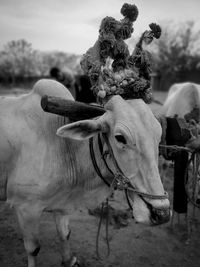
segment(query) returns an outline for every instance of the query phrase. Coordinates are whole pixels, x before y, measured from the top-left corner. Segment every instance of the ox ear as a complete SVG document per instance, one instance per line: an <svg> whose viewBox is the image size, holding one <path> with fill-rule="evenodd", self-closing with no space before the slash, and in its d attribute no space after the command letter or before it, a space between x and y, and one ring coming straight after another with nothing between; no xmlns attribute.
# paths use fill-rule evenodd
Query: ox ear
<svg viewBox="0 0 200 267"><path fill-rule="evenodd" d="M98 120L85 120L72 123L69 124L61 127L57 130L57 135L63 137L71 138L77 140L84 140L89 138L102 131L104 127L102 127L100 120L96 119Z"/></svg>

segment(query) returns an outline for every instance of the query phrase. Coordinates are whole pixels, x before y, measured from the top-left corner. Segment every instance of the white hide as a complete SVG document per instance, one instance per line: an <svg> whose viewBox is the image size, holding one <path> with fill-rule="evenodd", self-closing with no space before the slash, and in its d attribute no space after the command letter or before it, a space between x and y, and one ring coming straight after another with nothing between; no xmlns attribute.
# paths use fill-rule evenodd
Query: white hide
<svg viewBox="0 0 200 267"><path fill-rule="evenodd" d="M161 113L166 116L168 117L172 117L176 115L180 117L184 117L184 115L190 112L196 107L200 108L200 85L194 83L188 82L185 83L173 84L169 90L168 95L162 108L162 109Z"/></svg>
<svg viewBox="0 0 200 267"><path fill-rule="evenodd" d="M106 132L118 164L134 186L140 191L155 195L164 195L164 190L158 171L158 146L161 135L161 127L148 106L140 99L126 101L119 96L114 96L105 106L105 115L95 119L70 123L68 118L44 112L41 107L40 102L43 95L55 96L73 100L72 96L66 88L56 81L44 79L37 82L30 93L17 97L0 98L0 161L6 172L7 181L6 194L8 203L15 207L24 238L24 242L28 257L28 267L35 267L38 248L38 223L42 212L48 210L62 214L57 216L58 232L64 235L61 239L65 244L68 233L68 221L65 225L62 219L72 212L74 208L79 208L83 205L95 207L107 198L111 191L98 176L95 171L91 161L88 138L94 135L94 148L98 163L103 175L110 180L109 173L102 160L97 143L97 132ZM146 204L138 195L130 193L131 198L134 199L133 212L135 219L140 222L151 223L150 212ZM147 199L153 207L160 209L169 209L169 199L160 200ZM117 141L116 135L123 135L126 140L126 145ZM63 260L67 261L70 252L66 250L63 254ZM111 161L108 156L108 164L113 168ZM62 138L56 134L57 130L59 135L67 137ZM63 227L67 230L62 232Z"/></svg>

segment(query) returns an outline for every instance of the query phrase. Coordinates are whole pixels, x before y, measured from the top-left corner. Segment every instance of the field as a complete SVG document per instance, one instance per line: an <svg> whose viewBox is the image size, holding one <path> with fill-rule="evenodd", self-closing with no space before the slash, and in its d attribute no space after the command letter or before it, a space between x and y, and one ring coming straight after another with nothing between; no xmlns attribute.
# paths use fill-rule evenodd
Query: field
<svg viewBox="0 0 200 267"><path fill-rule="evenodd" d="M71 219L71 227L72 231L71 238L72 251L84 262L84 267L148 267L152 266L157 267L200 267L200 215L199 210L195 210L195 219L192 215L194 209L189 205L188 219L191 219L190 224L192 232L188 235L188 229L185 214L179 215L175 214L173 225L170 222L160 226L152 227L136 224L131 217L125 218L122 212L127 210L128 207L123 195L118 192L114 200L110 204L115 207L118 211L119 216L110 218L109 233L109 237L111 252L108 258L104 258L106 255L105 236L105 225L102 226L102 234L100 238L100 255L105 259L101 260L97 258L95 250L95 242L99 218L95 216L90 215L87 210L77 210ZM14 213L9 207L2 202L0 206L0 267L26 267L26 254L23 246L23 242ZM59 244L53 219L51 214L45 213L41 221L40 233L41 239L41 251L38 257L38 265L41 267L56 267L60 266L61 259L59 253ZM173 198L173 166L169 165L166 176L163 180L165 188L169 193L171 202ZM163 102L166 95L160 93L155 95L156 100ZM153 103L153 109L158 113L160 106Z"/></svg>

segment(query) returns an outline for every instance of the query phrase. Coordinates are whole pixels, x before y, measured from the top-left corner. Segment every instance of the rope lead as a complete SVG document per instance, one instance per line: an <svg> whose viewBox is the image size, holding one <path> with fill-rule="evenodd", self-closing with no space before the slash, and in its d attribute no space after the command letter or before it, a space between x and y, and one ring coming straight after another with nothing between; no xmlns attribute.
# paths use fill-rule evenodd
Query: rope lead
<svg viewBox="0 0 200 267"><path fill-rule="evenodd" d="M108 233L109 214L109 210L108 199L107 197L106 202L103 202L101 207L101 211L98 227L96 238L96 253L99 260L103 260L104 259L100 256L99 249L99 240L100 234L102 223L104 212L104 210L106 210L106 226L105 231L106 237L105 237L107 249L107 253L105 257L105 259L109 257L110 253L110 247ZM105 209L104 208L105 206Z"/></svg>

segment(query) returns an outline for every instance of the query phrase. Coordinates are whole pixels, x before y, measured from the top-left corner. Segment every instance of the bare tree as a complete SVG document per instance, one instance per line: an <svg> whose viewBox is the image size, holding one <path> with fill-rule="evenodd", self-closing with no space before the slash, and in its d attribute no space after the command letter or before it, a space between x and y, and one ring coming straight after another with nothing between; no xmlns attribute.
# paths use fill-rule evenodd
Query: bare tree
<svg viewBox="0 0 200 267"><path fill-rule="evenodd" d="M162 35L160 39L156 41L153 48L155 59L157 69L171 73L171 75L177 75L177 73L194 69L194 68L198 67L198 63L200 60L200 30L195 30L195 23L192 21L188 21L177 25L171 22L166 23L162 27Z"/></svg>
<svg viewBox="0 0 200 267"><path fill-rule="evenodd" d="M166 21L161 23L162 33L161 38L157 40L148 48L153 55L154 63L153 69L157 73L156 78L156 90L168 90L171 85L176 82L181 82L189 80L196 82L200 82L199 75L198 73L200 68L200 30L196 26L194 21L188 21L177 24L172 21Z"/></svg>
<svg viewBox="0 0 200 267"><path fill-rule="evenodd" d="M4 47L3 51L1 51L0 56L0 71L6 75L11 77L13 82L15 82L15 78L20 76L22 77L26 76L30 76L34 71L34 51L33 51L31 43L29 43L25 40L24 39L20 39L20 40L8 42Z"/></svg>

